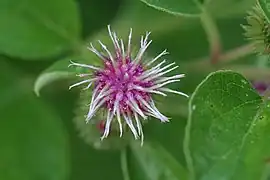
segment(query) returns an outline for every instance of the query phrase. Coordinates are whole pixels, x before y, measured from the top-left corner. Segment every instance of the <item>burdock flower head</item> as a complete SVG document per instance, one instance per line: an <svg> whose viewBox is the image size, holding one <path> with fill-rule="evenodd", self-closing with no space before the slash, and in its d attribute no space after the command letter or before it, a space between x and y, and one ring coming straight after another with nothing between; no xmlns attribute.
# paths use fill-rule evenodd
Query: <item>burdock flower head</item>
<svg viewBox="0 0 270 180"><path fill-rule="evenodd" d="M91 85L93 85L92 96L89 100L90 102L88 114L86 116L86 122L89 122L98 110L102 108L105 109L107 116L105 122L105 126L103 135L101 139L105 138L109 135L111 125L113 121L118 122L120 135L121 138L123 131L123 127L128 126L136 139L141 138L141 142L143 142L143 133L141 119L146 120L149 115L158 119L162 122L168 122L169 118L162 114L155 105L153 94L165 96L167 92L187 96L187 95L181 92L167 88L164 86L171 83L180 81L180 78L184 77L184 74L180 74L167 77L166 74L179 67L172 63L165 65L166 59L159 63L155 62L163 55L168 54L165 50L153 59L146 61L143 59L143 55L152 41L147 41L150 33L146 33L145 37L141 36L140 48L137 54L133 59L131 56L131 45L132 29L130 29L127 46L125 49L123 39L119 40L115 32L110 31L110 26L108 26L108 31L114 47L114 53L110 52L104 44L99 41L99 43L106 54L97 51L91 43L88 49L97 55L103 61L103 67L97 67L90 65L71 62L70 66L77 66L91 69L94 72L90 74L79 74L78 77L86 77L88 78L69 87L71 88L83 84L88 83L84 90L90 89Z"/></svg>
<svg viewBox="0 0 270 180"><path fill-rule="evenodd" d="M263 54L269 54L270 52L270 24L268 18L266 17L264 12L259 4L257 3L249 12L248 10L248 14L246 18L248 24L246 25L242 25L242 26L245 31L244 35L245 35L247 39L253 43L254 49L256 53Z"/></svg>

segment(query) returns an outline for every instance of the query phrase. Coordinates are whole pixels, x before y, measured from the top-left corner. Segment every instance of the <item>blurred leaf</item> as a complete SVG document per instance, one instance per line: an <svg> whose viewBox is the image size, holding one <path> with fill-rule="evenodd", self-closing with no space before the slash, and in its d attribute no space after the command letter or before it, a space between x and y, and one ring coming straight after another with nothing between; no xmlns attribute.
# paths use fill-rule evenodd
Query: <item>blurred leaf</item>
<svg viewBox="0 0 270 180"><path fill-rule="evenodd" d="M148 5L159 10L167 12L175 15L186 16L192 16L200 14L201 12L200 8L196 5L199 3L195 1L197 0L140 0L142 1Z"/></svg>
<svg viewBox="0 0 270 180"><path fill-rule="evenodd" d="M185 156L183 150L183 141L185 133L185 128L187 121L186 117L178 116L168 113L164 111L160 111L163 113L170 118L171 118L169 123L165 123L165 124L160 122L156 119L151 119L146 123L145 124L143 128L144 130L145 141L150 142L157 142L178 162L185 167L186 167L186 163ZM178 103L178 109L182 108L181 107L180 105L180 108Z"/></svg>
<svg viewBox="0 0 270 180"><path fill-rule="evenodd" d="M116 180L123 180L122 175L120 161L120 155L119 151L111 150L107 150L95 149L84 142L81 137L78 136L78 132L74 130L74 125L73 123L69 125L72 133L72 145L73 145L72 149L73 171L71 175L73 180L86 180L90 178L97 180L107 180L111 179Z"/></svg>
<svg viewBox="0 0 270 180"><path fill-rule="evenodd" d="M75 91L71 91L66 88L60 89L55 89L50 94L48 90L51 88L46 88L41 98L44 98L49 101L50 105L58 112L62 119L66 128L67 128L69 136L69 141L70 145L69 147L71 159L72 167L69 180L87 180L91 179L98 180L123 180L122 175L120 161L120 151L104 150L97 150L85 143L84 139L80 137L78 129L77 130L73 121L74 115L74 108L77 107L78 93ZM82 120L86 128L87 127L83 118Z"/></svg>
<svg viewBox="0 0 270 180"><path fill-rule="evenodd" d="M264 170L263 176L262 176L261 180L269 180L270 178L270 167L269 160L268 158L268 162Z"/></svg>
<svg viewBox="0 0 270 180"><path fill-rule="evenodd" d="M67 135L59 118L50 108L40 101L35 98L34 94L31 93L31 85L26 78L9 67L2 61L0 67L1 67L0 76L1 87L0 94L1 101L0 104L0 112L1 116L0 125L0 139L1 143L0 154L0 179L9 180L66 180L69 174L69 148L67 142Z"/></svg>
<svg viewBox="0 0 270 180"><path fill-rule="evenodd" d="M167 12L173 14L183 16L197 16L201 14L200 2L201 3L205 4L204 5L208 10L214 17L222 18L227 17L235 17L240 15L244 15L248 9L252 7L254 4L256 0L229 0L225 1L221 0L189 0L191 1L185 0L171 0L167 1L163 0L140 0L142 1L146 3L146 4L159 10ZM235 8L229 8L233 6Z"/></svg>
<svg viewBox="0 0 270 180"><path fill-rule="evenodd" d="M145 142L142 148L139 143L135 143L131 144L131 148L132 156L135 159L130 159L129 166L130 164L130 171L131 179L146 180L187 180L187 170L178 162L173 157L170 153L166 151L163 147L156 143L151 143Z"/></svg>
<svg viewBox="0 0 270 180"><path fill-rule="evenodd" d="M220 71L211 74L198 86L190 100L189 108L190 112L189 119L186 131L185 150L187 161L191 174L196 179L211 180L221 179L228 180L237 180L242 179L251 180L258 179L261 175L266 164L265 159L270 156L269 132L270 124L270 115L269 111L270 103L268 102L260 108L262 102L261 98L250 85L248 81L240 74L229 71Z"/></svg>
<svg viewBox="0 0 270 180"><path fill-rule="evenodd" d="M146 4L139 1L129 0L125 0L120 7L117 15L115 19L111 24L111 29L116 32L119 38L123 39L123 41L127 43L129 32L131 27L133 29L132 34L132 44L139 46L141 35L142 35L149 31L154 32L165 32L169 30L174 29L179 26L179 22L183 20L184 18L180 16L173 16L170 14L159 11L153 8L146 5ZM107 27L103 27L105 28L88 39L95 44L100 39L106 46L112 43L108 33ZM159 19L159 21L153 21L153 17L155 19ZM151 36L154 34L152 32Z"/></svg>
<svg viewBox="0 0 270 180"><path fill-rule="evenodd" d="M70 179L73 180L87 180L91 179L100 180L121 180L123 179L121 170L120 159L120 153L117 151L103 151L94 149L88 145L84 143L81 139L75 137L76 135L75 133L73 136L73 146L75 147L72 147L73 153L73 158L72 156L73 162L73 171Z"/></svg>
<svg viewBox="0 0 270 180"><path fill-rule="evenodd" d="M207 59L207 56L209 56L209 47L206 35L204 30L200 24L199 20L195 19L189 20L184 20L178 24L183 25L173 28L175 29L165 31L158 33L153 32L151 35L153 42L149 48L147 52L151 55L155 55L160 52L164 49L168 49L170 54L167 56L169 61L174 61L180 65L181 70L179 73L185 72L187 70L180 64L186 63L190 63L193 61L202 60L202 58ZM216 20L220 35L223 50L224 51L220 53L225 53L226 51L231 50L238 47L248 43L243 36L243 30L240 25L240 24L245 22L244 17L238 17L240 18L218 19ZM187 77L191 76L191 73L186 73ZM189 21L189 25L186 25L185 21ZM194 72L193 70L192 74L196 73L200 71Z"/></svg>
<svg viewBox="0 0 270 180"><path fill-rule="evenodd" d="M38 97L40 95L40 91L46 86L56 81L67 79L74 79L76 78L76 74L84 73L88 73L93 72L87 68L77 67L79 66L73 66L69 67L72 61L76 63L88 64L92 65L96 65L98 64L98 60L96 57L96 55L88 50L86 51L85 52L83 48L80 55L73 56L65 58L56 62L53 64L48 68L41 73L37 78L34 85L34 91ZM99 62L101 62L100 59Z"/></svg>
<svg viewBox="0 0 270 180"><path fill-rule="evenodd" d="M34 91L38 97L39 95L40 97L40 91L47 85L52 83L56 81L65 79L70 78L73 76L75 76L75 73L74 68L68 68L68 66L70 63L70 59L64 59L56 62L43 72L38 76L35 82L34 87Z"/></svg>
<svg viewBox="0 0 270 180"><path fill-rule="evenodd" d="M215 17L221 18L238 17L241 15L245 15L247 10L248 10L255 4L256 0L225 0L227 1L221 0L209 0L205 5L205 6L211 14Z"/></svg>
<svg viewBox="0 0 270 180"><path fill-rule="evenodd" d="M262 9L268 21L269 24L270 20L270 1L268 0L257 0L258 2L258 3Z"/></svg>
<svg viewBox="0 0 270 180"><path fill-rule="evenodd" d="M161 11L155 9L145 3L143 3L140 1L129 0L125 0L125 4L121 6L120 12L115 20L113 24L117 29L117 33L119 30L121 26L126 32L127 30L126 36L128 36L128 31L127 27L131 27L134 29L133 33L133 37L138 36L134 39L138 38L147 31L162 31L170 29L174 29L179 26L179 21L180 23L183 19L187 19L185 17L181 16L172 16L171 14ZM158 21L153 21L153 19L158 19ZM192 18L187 18L188 19L194 19ZM139 39L137 42L139 43Z"/></svg>
<svg viewBox="0 0 270 180"><path fill-rule="evenodd" d="M80 9L82 25L82 33L84 38L86 38L93 33L96 32L110 23L112 19L114 19L116 15L123 0L113 0L115 1L107 0L90 0L92 1L86 0L76 0L77 1ZM106 4L106 6L103 5Z"/></svg>
<svg viewBox="0 0 270 180"><path fill-rule="evenodd" d="M66 79L67 78L71 77L69 72L61 71L54 71L52 72L45 72L39 76L35 83L34 87L34 91L37 96L40 96L40 90L48 84L49 84L58 80Z"/></svg>
<svg viewBox="0 0 270 180"><path fill-rule="evenodd" d="M72 0L49 0L44 3L44 1L38 0L24 0L20 1L12 0L2 0L0 3L0 22L1 26L0 31L0 52L4 53L11 56L16 56L27 59L44 58L51 56L57 55L77 44L79 40L80 32L80 25L79 16L75 2Z"/></svg>

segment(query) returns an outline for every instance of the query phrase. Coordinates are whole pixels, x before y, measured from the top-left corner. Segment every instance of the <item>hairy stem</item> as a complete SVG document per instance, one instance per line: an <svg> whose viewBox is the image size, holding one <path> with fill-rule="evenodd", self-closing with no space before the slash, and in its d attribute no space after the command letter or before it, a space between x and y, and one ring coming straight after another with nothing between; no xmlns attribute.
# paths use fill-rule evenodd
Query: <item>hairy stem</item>
<svg viewBox="0 0 270 180"><path fill-rule="evenodd" d="M120 155L121 161L121 167L123 175L123 179L126 180L130 180L129 171L128 173L127 158L127 148L123 149L121 151L121 157Z"/></svg>
<svg viewBox="0 0 270 180"><path fill-rule="evenodd" d="M251 54L253 53L253 44L247 44L245 45L244 45L228 51L223 54L220 55L219 59L219 63L220 65L228 63L234 61ZM196 60L192 60L192 63L188 63L185 68L190 69L206 68L209 69L209 68L213 68L211 63L209 62L209 58L208 56L206 57L200 58Z"/></svg>
<svg viewBox="0 0 270 180"><path fill-rule="evenodd" d="M225 65L230 62L234 61L251 54L253 53L253 44L247 44L242 46L226 52L219 57L220 62L217 66L213 66L209 61L209 57L205 57L197 60L194 61L196 62L186 64L184 68L188 71L196 71L204 73L207 73L221 69L233 70L242 74L247 78L251 80L266 80L270 79L270 72L269 68L265 67L249 65Z"/></svg>
<svg viewBox="0 0 270 180"><path fill-rule="evenodd" d="M219 60L222 47L218 28L215 22L206 9L202 7L201 22L204 29L206 33L210 46L210 61L213 65L214 64L218 63Z"/></svg>

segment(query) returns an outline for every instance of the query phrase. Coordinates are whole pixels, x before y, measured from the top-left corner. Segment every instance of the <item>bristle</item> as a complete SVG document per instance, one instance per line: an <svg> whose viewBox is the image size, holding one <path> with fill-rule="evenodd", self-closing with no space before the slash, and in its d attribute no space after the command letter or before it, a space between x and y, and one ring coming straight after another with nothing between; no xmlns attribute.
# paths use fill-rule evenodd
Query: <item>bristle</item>
<svg viewBox="0 0 270 180"><path fill-rule="evenodd" d="M152 40L148 40L151 32L147 32L145 36L142 36L140 43L140 48L135 58L131 58L131 42L132 28L130 31L128 38L128 42L125 46L123 40L118 38L115 32L111 31L110 25L108 27L109 35L114 47L114 52L110 52L106 45L99 41L98 41L102 49L106 53L98 52L90 42L90 50L103 60L104 67L97 67L89 65L72 62L70 66L77 66L87 68L95 72L90 74L82 74L76 75L82 78L89 78L70 86L70 88L83 84L88 83L88 84L84 90L89 90L93 86L93 91L86 117L86 122L90 122L91 120L100 109L103 109L108 116L101 119L105 119L105 127L101 139L107 138L109 136L111 127L113 123L118 123L120 137L122 136L127 126L129 128L135 139L141 138L141 144L143 144L144 136L142 126L144 120L148 119L148 115L158 119L162 122L169 122L169 118L162 114L155 105L153 94L168 96L164 93L172 93L188 97L185 93L167 88L165 86L172 83L178 82L185 76L183 74L168 76L164 76L178 68L174 62L166 65L166 60L164 60L160 63L154 63L162 56L169 53L165 50L150 61L144 59L145 53Z"/></svg>
<svg viewBox="0 0 270 180"><path fill-rule="evenodd" d="M246 18L247 22L247 25L242 25L243 28L245 32L244 33L245 37L254 44L254 48L256 53L261 54L270 54L270 25L263 11L259 5L257 5L252 8L252 10L248 12L248 14Z"/></svg>

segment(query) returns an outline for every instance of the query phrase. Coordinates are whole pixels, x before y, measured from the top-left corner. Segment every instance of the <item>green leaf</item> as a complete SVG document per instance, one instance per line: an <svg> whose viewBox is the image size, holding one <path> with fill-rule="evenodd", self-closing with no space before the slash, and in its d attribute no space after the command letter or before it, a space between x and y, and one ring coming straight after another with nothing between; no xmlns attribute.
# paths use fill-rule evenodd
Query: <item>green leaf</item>
<svg viewBox="0 0 270 180"><path fill-rule="evenodd" d="M202 2L203 1L189 0L140 0L142 1L148 5L159 10L167 12L171 14L183 16L199 16L201 13L200 2ZM229 0L225 1L221 0L205 0L203 5L208 11L209 13L215 17L220 17L218 18L227 17L241 15L242 15L253 5L255 0ZM235 8L229 8L233 6Z"/></svg>
<svg viewBox="0 0 270 180"><path fill-rule="evenodd" d="M140 0L143 2L152 7L162 11L176 15L185 16L196 16L200 14L201 12L201 11L200 7L197 6L198 4L199 3L194 0Z"/></svg>
<svg viewBox="0 0 270 180"><path fill-rule="evenodd" d="M47 85L57 81L70 79L74 79L76 78L76 74L85 73L90 73L89 69L76 66L74 66L68 67L71 63L71 61L78 63L94 65L98 65L97 64L102 61L97 59L95 54L89 51L90 50L84 51L82 49L82 51L80 55L68 57L58 61L53 64L48 68L41 73L37 78L34 84L34 91L37 96L40 96L40 91Z"/></svg>
<svg viewBox="0 0 270 180"><path fill-rule="evenodd" d="M0 31L1 36L0 37L0 52L12 56L28 59L45 58L49 56L57 55L77 44L80 34L80 27L79 14L77 10L76 3L72 0L49 0L44 3L44 1L38 0L23 0L19 1L13 0L2 0L0 4L0 22L1 26Z"/></svg>
<svg viewBox="0 0 270 180"><path fill-rule="evenodd" d="M34 91L37 96L40 96L40 92L42 88L43 88L47 85L52 83L56 81L65 79L72 78L72 76L75 76L75 72L74 69L70 68L68 68L68 66L70 63L70 59L64 59L56 62L43 72L38 76L35 82L34 87Z"/></svg>
<svg viewBox="0 0 270 180"><path fill-rule="evenodd" d="M262 99L250 85L248 81L240 74L230 71L219 71L209 75L197 88L190 100L189 107L189 118L186 130L185 146L185 150L188 166L193 179L212 180L220 179L229 180L237 180L241 179L250 180L259 179L262 175L266 163L265 159L270 156L270 144L268 143L270 139L270 115L269 111L270 103L268 102L262 105Z"/></svg>
<svg viewBox="0 0 270 180"><path fill-rule="evenodd" d="M131 144L132 158L129 163L129 170L131 179L146 180L156 180L160 179L165 180L186 180L188 176L187 175L187 171L178 161L173 158L173 156L157 143L153 143L145 142L141 148L140 144L135 142Z"/></svg>
<svg viewBox="0 0 270 180"><path fill-rule="evenodd" d="M205 7L207 8L209 13L211 14L215 17L222 18L227 17L225 18L232 17L238 17L243 15L246 14L247 10L251 10L249 9L254 5L255 1L256 0L225 0L227 1L221 0L209 0L209 2L205 3ZM232 7L234 8L231 8Z"/></svg>
<svg viewBox="0 0 270 180"><path fill-rule="evenodd" d="M102 180L110 180L108 179L117 180L123 180L122 175L120 163L120 152L115 150L105 150L95 149L87 144L81 136L77 128L73 121L74 115L74 106L77 101L78 95L77 93L73 93L69 90L64 88L65 89L57 89L49 93L44 93L43 98L46 98L46 101L48 101L54 110L57 111L63 120L64 126L68 129L69 140L70 146L68 147L70 152L72 167L70 174L70 177L66 180L85 180L89 179ZM81 125L83 122L86 129L88 127L85 122L85 118L83 118ZM104 143L107 139L103 141ZM99 140L100 142L100 135Z"/></svg>
<svg viewBox="0 0 270 180"><path fill-rule="evenodd" d="M53 72L46 72L42 74L42 75L38 77L34 86L34 91L37 96L40 96L40 90L48 84L49 84L58 80L60 80L65 79L70 77L70 73L69 72L61 71L55 71Z"/></svg>
<svg viewBox="0 0 270 180"><path fill-rule="evenodd" d="M72 174L70 180L85 180L89 179L102 180L123 180L121 169L120 160L120 153L117 151L107 151L97 150L92 148L88 145L83 142L80 138L76 137L78 135L74 133L73 136L73 145L72 149L73 155L73 164Z"/></svg>
<svg viewBox="0 0 270 180"><path fill-rule="evenodd" d="M264 170L264 172L262 176L261 180L269 180L270 178L270 166L269 159L267 160L268 162Z"/></svg>
<svg viewBox="0 0 270 180"><path fill-rule="evenodd" d="M259 5L262 9L265 15L268 20L269 23L270 21L270 1L268 0L257 0Z"/></svg>
<svg viewBox="0 0 270 180"><path fill-rule="evenodd" d="M234 179L256 179L263 176L265 171L264 171L267 167L270 155L270 144L268 143L270 140L270 134L269 130L270 126L270 114L269 110L270 106L270 101L268 100L262 104L260 109L247 132L243 144L242 151L244 159L244 165L240 164L237 168L243 173L236 174Z"/></svg>
<svg viewBox="0 0 270 180"><path fill-rule="evenodd" d="M2 61L1 63L0 80L1 85L0 94L1 101L0 104L0 112L1 116L0 125L0 139L1 143L0 154L0 179L11 180L35 180L39 179L54 180L64 180L68 178L69 172L69 147L67 143L67 136L60 118L47 106L36 98L31 92L31 83L20 73L16 72ZM9 72L9 76L5 75Z"/></svg>
<svg viewBox="0 0 270 180"><path fill-rule="evenodd" d="M187 121L186 117L184 117L177 115L172 114L169 112L164 111L164 109L160 109L160 106L158 102L157 103L157 108L161 110L161 112L165 115L170 118L170 122L165 124L160 122L156 119L151 119L143 126L144 132L145 140L151 142L158 142L160 146L161 146L177 161L184 166L186 166L185 155L184 157L183 146L183 141L185 133L185 128ZM185 110L180 110L180 107L178 102L178 106L177 106L180 111L184 111ZM166 102L166 104L170 104L170 102ZM183 104L183 106L186 105L187 107L187 104Z"/></svg>

